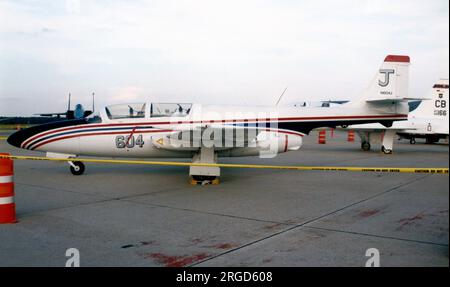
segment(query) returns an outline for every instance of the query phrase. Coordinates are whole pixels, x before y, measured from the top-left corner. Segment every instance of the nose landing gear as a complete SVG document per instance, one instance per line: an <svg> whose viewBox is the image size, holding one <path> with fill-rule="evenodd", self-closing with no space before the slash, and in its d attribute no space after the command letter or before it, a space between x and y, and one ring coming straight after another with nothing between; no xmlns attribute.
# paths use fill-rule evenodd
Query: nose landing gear
<svg viewBox="0 0 450 287"><path fill-rule="evenodd" d="M68 162L70 166L70 170L73 175L81 175L83 174L85 170L85 166L82 162L78 161L70 161Z"/></svg>

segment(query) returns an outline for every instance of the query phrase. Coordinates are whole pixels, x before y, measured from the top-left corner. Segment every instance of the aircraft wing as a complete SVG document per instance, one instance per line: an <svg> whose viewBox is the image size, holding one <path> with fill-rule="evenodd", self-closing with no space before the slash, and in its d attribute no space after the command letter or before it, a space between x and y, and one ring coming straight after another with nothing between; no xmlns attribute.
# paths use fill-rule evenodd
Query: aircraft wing
<svg viewBox="0 0 450 287"><path fill-rule="evenodd" d="M62 113L49 113L35 114L33 115L37 115L45 117L60 116L66 116L66 112Z"/></svg>
<svg viewBox="0 0 450 287"><path fill-rule="evenodd" d="M327 103L338 104L344 104L349 102L349 100L330 100L326 102L329 102Z"/></svg>

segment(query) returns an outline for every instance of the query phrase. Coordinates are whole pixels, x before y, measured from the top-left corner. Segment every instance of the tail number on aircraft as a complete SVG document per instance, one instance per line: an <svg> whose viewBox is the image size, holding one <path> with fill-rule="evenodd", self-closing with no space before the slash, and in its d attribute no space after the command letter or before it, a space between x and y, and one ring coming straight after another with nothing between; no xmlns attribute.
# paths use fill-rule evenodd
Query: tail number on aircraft
<svg viewBox="0 0 450 287"><path fill-rule="evenodd" d="M447 106L446 100L438 99L439 100L435 100L435 107L439 109L446 109L446 104ZM434 115L441 116L445 116L447 115L447 111L445 110L435 110L434 113ZM441 94L439 96L441 99Z"/></svg>
<svg viewBox="0 0 450 287"><path fill-rule="evenodd" d="M117 149L118 148L132 148L136 146L142 148L144 144L144 142L142 134L136 136L132 135L122 135L116 136L115 141Z"/></svg>

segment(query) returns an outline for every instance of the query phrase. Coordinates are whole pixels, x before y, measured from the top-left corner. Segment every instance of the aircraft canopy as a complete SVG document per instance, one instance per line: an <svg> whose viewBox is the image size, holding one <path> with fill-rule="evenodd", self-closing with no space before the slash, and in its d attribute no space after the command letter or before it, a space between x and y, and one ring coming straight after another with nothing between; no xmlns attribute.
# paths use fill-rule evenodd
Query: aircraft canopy
<svg viewBox="0 0 450 287"><path fill-rule="evenodd" d="M146 103L134 103L132 104L124 104L112 105L105 107L105 112L109 119L129 119L138 118L161 117L184 117L188 115L191 109L192 104L182 103L151 103L148 110Z"/></svg>

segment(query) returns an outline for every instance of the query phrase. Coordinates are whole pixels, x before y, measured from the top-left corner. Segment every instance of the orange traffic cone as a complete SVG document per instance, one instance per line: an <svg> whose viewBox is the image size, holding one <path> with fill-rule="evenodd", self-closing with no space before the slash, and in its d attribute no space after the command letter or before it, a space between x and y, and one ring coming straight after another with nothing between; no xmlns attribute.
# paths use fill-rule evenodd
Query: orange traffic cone
<svg viewBox="0 0 450 287"><path fill-rule="evenodd" d="M13 160L6 158L0 158L0 224L7 223L16 223L16 216L14 198L13 168ZM7 153L0 153L0 155L10 155Z"/></svg>
<svg viewBox="0 0 450 287"><path fill-rule="evenodd" d="M354 142L355 140L355 134L353 130L349 130L348 132L348 136L347 141L350 142Z"/></svg>
<svg viewBox="0 0 450 287"><path fill-rule="evenodd" d="M318 143L321 144L326 144L326 131L324 130L320 130L319 132Z"/></svg>

